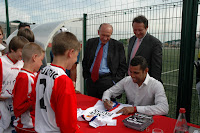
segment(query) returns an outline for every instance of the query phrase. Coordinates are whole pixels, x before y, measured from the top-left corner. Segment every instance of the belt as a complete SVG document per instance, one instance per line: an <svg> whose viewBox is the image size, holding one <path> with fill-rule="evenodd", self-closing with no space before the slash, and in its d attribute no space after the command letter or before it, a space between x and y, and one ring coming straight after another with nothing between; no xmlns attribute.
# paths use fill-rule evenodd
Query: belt
<svg viewBox="0 0 200 133"><path fill-rule="evenodd" d="M107 73L105 74L99 75L99 79L102 78L106 77L111 76L111 73Z"/></svg>

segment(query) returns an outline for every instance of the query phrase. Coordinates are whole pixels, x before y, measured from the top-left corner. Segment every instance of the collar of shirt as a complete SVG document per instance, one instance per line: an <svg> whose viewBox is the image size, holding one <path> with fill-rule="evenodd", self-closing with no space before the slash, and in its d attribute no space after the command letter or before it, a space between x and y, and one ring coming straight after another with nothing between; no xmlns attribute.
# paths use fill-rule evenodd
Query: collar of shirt
<svg viewBox="0 0 200 133"><path fill-rule="evenodd" d="M133 53L134 49L135 49L138 38L136 38L134 45L132 49L131 56ZM143 38L140 39L140 43L139 46L141 44L144 38L147 34L147 31ZM131 63L131 59L130 57L130 61ZM100 44L99 43L99 45L100 45Z"/></svg>
<svg viewBox="0 0 200 133"><path fill-rule="evenodd" d="M101 44L102 43L99 37L99 42L97 48L98 46L100 50ZM109 41L103 46L105 47L106 46L107 47L109 43Z"/></svg>
<svg viewBox="0 0 200 133"><path fill-rule="evenodd" d="M140 43L141 43L147 34L147 31L143 38L140 39ZM135 42L137 42L138 38L137 38Z"/></svg>
<svg viewBox="0 0 200 133"><path fill-rule="evenodd" d="M138 88L143 88L143 86L147 86L149 82L150 78L149 74L147 73L146 77L144 81L140 87L139 87L137 84Z"/></svg>
<svg viewBox="0 0 200 133"><path fill-rule="evenodd" d="M141 83L147 85L149 81L150 77L148 73L147 73L146 77L143 83Z"/></svg>

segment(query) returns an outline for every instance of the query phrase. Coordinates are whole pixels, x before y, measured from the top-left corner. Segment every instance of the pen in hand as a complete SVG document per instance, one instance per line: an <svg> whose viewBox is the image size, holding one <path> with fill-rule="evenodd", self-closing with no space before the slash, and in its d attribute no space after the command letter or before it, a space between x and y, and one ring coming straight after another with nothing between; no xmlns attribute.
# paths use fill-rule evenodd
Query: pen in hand
<svg viewBox="0 0 200 133"><path fill-rule="evenodd" d="M104 100L104 106L107 110L111 110L113 107L113 102L109 100L105 99L107 100Z"/></svg>

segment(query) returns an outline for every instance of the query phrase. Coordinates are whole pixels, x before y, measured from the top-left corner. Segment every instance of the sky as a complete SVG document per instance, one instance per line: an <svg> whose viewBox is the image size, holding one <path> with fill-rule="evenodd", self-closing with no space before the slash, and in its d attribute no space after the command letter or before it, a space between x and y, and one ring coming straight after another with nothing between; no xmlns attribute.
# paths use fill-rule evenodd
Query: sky
<svg viewBox="0 0 200 133"><path fill-rule="evenodd" d="M10 21L14 20L18 20L37 23L44 23L61 20L67 20L75 18L83 17L83 13L91 14L105 12L119 10L124 9L128 9L137 7L141 7L160 4L169 3L173 1L171 0L8 0L9 14L9 19ZM5 8L5 0L0 0L0 21L6 21ZM175 1L179 1L177 0L172 0Z"/></svg>

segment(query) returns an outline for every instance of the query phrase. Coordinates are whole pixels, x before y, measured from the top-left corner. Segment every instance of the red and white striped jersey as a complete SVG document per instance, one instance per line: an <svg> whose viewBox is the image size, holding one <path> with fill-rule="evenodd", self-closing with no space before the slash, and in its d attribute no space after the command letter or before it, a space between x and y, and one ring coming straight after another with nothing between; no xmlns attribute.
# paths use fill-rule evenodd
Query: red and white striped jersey
<svg viewBox="0 0 200 133"><path fill-rule="evenodd" d="M34 83L35 77L34 73L28 71L22 68L18 75L16 79L15 85L13 91L13 101L14 113L16 118L14 121L14 126L18 127L19 128L32 128L34 127L35 115L35 105L34 101L31 100L32 91Z"/></svg>
<svg viewBox="0 0 200 133"><path fill-rule="evenodd" d="M4 128L5 130L10 124L10 117L14 115L13 111L12 98L12 92L15 82L17 76L20 70L23 66L23 61L19 61L15 62L11 60L8 56L9 55L5 55L0 57L0 92L4 92L1 94L0 95L4 97L8 97L9 98L4 101L0 101L5 103L4 105L2 102L0 108L1 114L0 126Z"/></svg>
<svg viewBox="0 0 200 133"><path fill-rule="evenodd" d="M23 66L23 61L20 61L14 62L7 56L9 55L5 55L5 56L0 57L0 93L1 91L4 93L0 95L3 96L11 98L12 96L12 92L15 82L15 80L20 70Z"/></svg>
<svg viewBox="0 0 200 133"><path fill-rule="evenodd" d="M77 125L77 103L75 91L72 80L66 75L65 70L64 68L52 64L48 66L47 66L41 70L36 80L36 105L35 124L35 128L36 132L43 133L53 132L56 133L60 132L63 133L76 133L80 132L80 131Z"/></svg>

